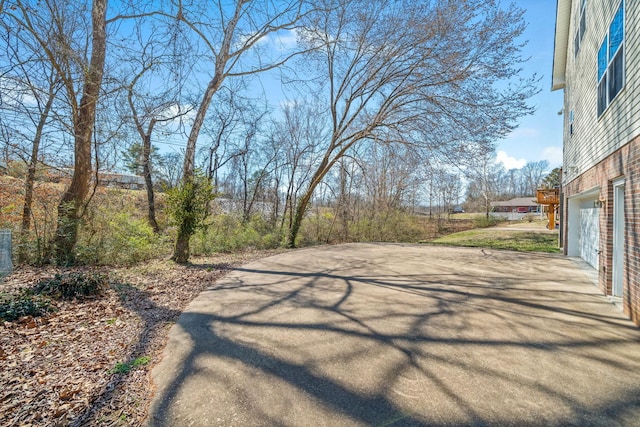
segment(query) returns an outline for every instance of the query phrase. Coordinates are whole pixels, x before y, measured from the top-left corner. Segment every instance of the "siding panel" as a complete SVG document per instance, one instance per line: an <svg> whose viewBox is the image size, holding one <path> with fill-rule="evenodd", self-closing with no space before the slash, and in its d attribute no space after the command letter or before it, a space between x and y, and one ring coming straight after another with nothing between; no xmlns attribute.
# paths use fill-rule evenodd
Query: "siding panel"
<svg viewBox="0 0 640 427"><path fill-rule="evenodd" d="M565 91L565 117L564 146L565 184L596 164L640 134L640 114L634 103L640 91L640 4L627 0L625 4L625 86L601 117L597 118L597 53L619 4L619 0L587 1L587 28L578 55L574 55L573 45L579 2L574 2L570 27L571 42L568 54L567 77L567 87ZM574 134L569 136L569 111L574 111Z"/></svg>

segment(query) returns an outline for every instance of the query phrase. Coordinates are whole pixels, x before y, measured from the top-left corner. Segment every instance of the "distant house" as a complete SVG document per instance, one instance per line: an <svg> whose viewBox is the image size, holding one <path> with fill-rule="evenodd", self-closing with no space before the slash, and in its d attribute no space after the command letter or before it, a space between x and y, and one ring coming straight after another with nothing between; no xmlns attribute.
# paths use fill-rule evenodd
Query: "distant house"
<svg viewBox="0 0 640 427"><path fill-rule="evenodd" d="M121 188L135 190L141 190L145 188L145 182L143 177L136 175L115 173L111 172L100 172L98 175L100 185L108 187Z"/></svg>
<svg viewBox="0 0 640 427"><path fill-rule="evenodd" d="M118 188L136 190L141 190L145 188L145 182L143 177L136 175L124 174L112 172L98 172L98 184L105 187ZM47 179L52 182L59 182L64 179L71 179L74 171L72 168L52 168L47 171ZM91 178L92 182L96 178L92 172Z"/></svg>
<svg viewBox="0 0 640 427"><path fill-rule="evenodd" d="M540 212L539 206L532 195L529 197L522 197L516 198L506 201L501 201L491 202L492 211L498 213L519 213L523 214Z"/></svg>
<svg viewBox="0 0 640 427"><path fill-rule="evenodd" d="M563 222L563 247L566 255L581 257L598 271L598 286L603 293L619 299L626 314L640 327L640 103L640 0L558 0L556 13L555 45L552 75L552 90L564 89L563 176L562 182Z"/></svg>

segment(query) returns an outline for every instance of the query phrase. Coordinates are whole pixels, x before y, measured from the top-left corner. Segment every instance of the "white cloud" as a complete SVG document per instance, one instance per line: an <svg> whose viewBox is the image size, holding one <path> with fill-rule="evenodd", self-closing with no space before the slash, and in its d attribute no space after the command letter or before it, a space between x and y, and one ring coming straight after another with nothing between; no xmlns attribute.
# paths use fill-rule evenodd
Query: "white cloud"
<svg viewBox="0 0 640 427"><path fill-rule="evenodd" d="M547 160L552 168L562 165L562 158L563 154L562 147L554 146L544 147L542 154L542 159Z"/></svg>
<svg viewBox="0 0 640 427"><path fill-rule="evenodd" d="M173 103L159 111L157 111L157 117L161 119L171 119L170 122L178 123L182 120L183 122L192 123L195 118L197 111L196 107L194 105L186 104L181 105L177 103Z"/></svg>
<svg viewBox="0 0 640 427"><path fill-rule="evenodd" d="M272 36L274 40L275 45L282 50L287 50L296 47L297 43L297 35L295 30L289 30L277 33L276 35Z"/></svg>
<svg viewBox="0 0 640 427"><path fill-rule="evenodd" d="M19 80L10 78L0 77L0 88L3 94L3 102L15 108L20 108L20 105L29 107L38 105L38 101L32 91L33 89ZM47 91L41 90L40 93L44 94Z"/></svg>
<svg viewBox="0 0 640 427"><path fill-rule="evenodd" d="M527 162L527 160L523 158L517 159L508 155L505 151L498 151L496 157L496 163L502 163L506 170L515 169L519 169L525 166Z"/></svg>
<svg viewBox="0 0 640 427"><path fill-rule="evenodd" d="M277 32L262 35L252 34L245 34L240 36L235 46L236 49L240 49L249 43L256 47L268 46L277 52L285 52L297 47L297 30L282 30Z"/></svg>
<svg viewBox="0 0 640 427"><path fill-rule="evenodd" d="M237 50L244 48L246 45L250 45L255 46L269 43L269 39L267 35L263 35L252 33L254 34L241 34L234 45L234 49Z"/></svg>
<svg viewBox="0 0 640 427"><path fill-rule="evenodd" d="M540 130L536 128L528 127L521 127L523 128L518 128L513 131L509 136L510 139L521 138L527 138L536 137L540 135Z"/></svg>

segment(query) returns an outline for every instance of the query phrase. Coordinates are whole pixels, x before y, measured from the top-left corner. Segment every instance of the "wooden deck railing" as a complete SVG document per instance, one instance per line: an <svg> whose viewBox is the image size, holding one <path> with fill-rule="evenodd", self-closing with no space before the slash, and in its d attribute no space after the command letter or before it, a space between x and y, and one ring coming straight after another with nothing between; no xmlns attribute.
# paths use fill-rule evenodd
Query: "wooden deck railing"
<svg viewBox="0 0 640 427"><path fill-rule="evenodd" d="M537 190L536 196L538 204L549 205L559 205L559 191L558 187L553 189L541 189Z"/></svg>

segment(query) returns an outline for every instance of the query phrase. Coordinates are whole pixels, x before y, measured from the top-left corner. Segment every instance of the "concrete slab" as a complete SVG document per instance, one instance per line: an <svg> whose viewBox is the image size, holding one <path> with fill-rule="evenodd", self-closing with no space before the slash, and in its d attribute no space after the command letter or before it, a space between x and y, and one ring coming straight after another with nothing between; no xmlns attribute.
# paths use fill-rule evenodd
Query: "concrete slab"
<svg viewBox="0 0 640 427"><path fill-rule="evenodd" d="M240 267L196 298L172 329L162 360L151 372L156 389L148 421L148 426L323 426L568 425L637 426L640 422L640 331L597 290L577 263L558 255L397 244L350 244L299 250L268 258Z"/></svg>

